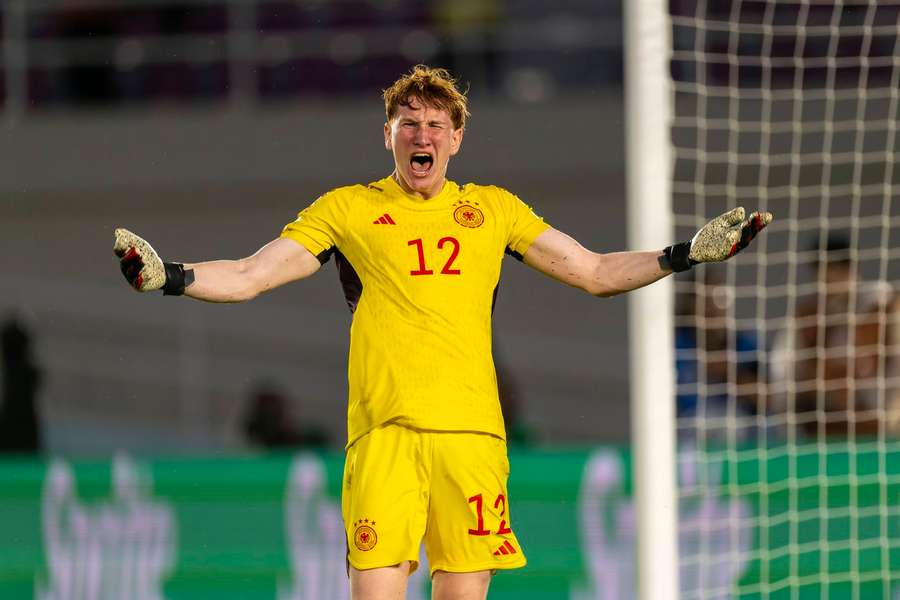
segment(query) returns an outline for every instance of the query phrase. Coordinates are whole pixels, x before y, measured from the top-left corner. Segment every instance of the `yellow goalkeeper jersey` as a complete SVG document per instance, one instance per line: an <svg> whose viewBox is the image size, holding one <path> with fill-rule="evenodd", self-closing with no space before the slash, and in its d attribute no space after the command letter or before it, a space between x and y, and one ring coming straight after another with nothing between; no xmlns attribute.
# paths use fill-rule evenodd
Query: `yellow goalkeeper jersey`
<svg viewBox="0 0 900 600"><path fill-rule="evenodd" d="M325 263L333 253L352 315L349 360L348 446L374 428L389 421L425 430L485 432L506 439L492 356L491 316L505 252L520 259L539 234L549 227L520 200L502 188L446 181L441 193L427 201L406 193L391 176L371 184L342 187L324 194L286 226L281 235L299 243Z"/></svg>

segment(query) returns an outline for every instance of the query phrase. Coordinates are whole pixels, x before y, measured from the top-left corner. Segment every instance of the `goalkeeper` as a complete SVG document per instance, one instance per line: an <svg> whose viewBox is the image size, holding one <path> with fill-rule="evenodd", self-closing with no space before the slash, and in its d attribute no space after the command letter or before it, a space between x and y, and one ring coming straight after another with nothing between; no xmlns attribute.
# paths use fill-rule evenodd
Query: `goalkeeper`
<svg viewBox="0 0 900 600"><path fill-rule="evenodd" d="M662 250L600 254L589 251L572 238L548 225L517 197L499 187L456 183L445 178L449 161L461 149L467 114L467 100L447 71L419 65L385 91L384 145L394 158L394 172L379 181L335 189L320 197L283 228L281 235L248 258L183 264L163 261L148 243L128 230L116 229L115 250L127 281L140 292L156 290L212 302L241 302L293 281L309 277L333 256L353 318L349 354L348 439L342 493L342 509L346 534L352 599L403 598L409 573L416 569L420 544L424 541L436 600L485 598L493 571L523 567L526 559L515 535L507 488L509 467L491 348L491 316L504 253L511 255L537 271L596 296L610 296L645 286L675 271L684 271L699 263L725 260L742 250L771 220L771 214L736 208L712 220L690 240Z"/></svg>

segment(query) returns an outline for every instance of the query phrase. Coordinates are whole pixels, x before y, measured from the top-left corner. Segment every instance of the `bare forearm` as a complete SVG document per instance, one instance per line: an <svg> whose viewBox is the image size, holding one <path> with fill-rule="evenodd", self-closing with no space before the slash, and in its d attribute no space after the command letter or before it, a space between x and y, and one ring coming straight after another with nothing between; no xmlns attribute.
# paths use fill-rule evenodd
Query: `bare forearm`
<svg viewBox="0 0 900 600"><path fill-rule="evenodd" d="M589 251L572 238L550 227L537 238L523 257L526 264L557 280L597 296L605 297L612 296L645 286L673 272L662 251L630 251L601 254Z"/></svg>
<svg viewBox="0 0 900 600"><path fill-rule="evenodd" d="M250 274L247 259L239 260L221 260L183 265L185 270L192 269L194 273L194 281L185 288L185 295L192 298L209 302L224 303L242 302L256 297L261 291L258 282Z"/></svg>
<svg viewBox="0 0 900 600"><path fill-rule="evenodd" d="M594 295L604 297L612 296L646 286L672 273L672 269L668 265L662 251L627 251L595 255L595 264L589 285L584 289Z"/></svg>
<svg viewBox="0 0 900 600"><path fill-rule="evenodd" d="M121 270L126 279L137 291L146 292L162 289L166 295L185 295L192 298L217 303L229 303L249 300L260 294L285 284L314 274L321 266L319 259L307 250L303 245L288 238L280 237L268 243L251 256L238 260L219 260L196 263L163 262L155 250L143 239L126 229L118 227L115 231L114 253L120 258Z"/></svg>
<svg viewBox="0 0 900 600"><path fill-rule="evenodd" d="M600 254L587 250L571 237L551 227L540 233L523 255L524 262L533 268L559 281L586 291L596 296L607 297L630 291L650 284L676 271L687 271L693 264L726 260L748 245L757 233L766 227L773 217L770 213L755 212L744 222L744 209L739 207L709 222L690 241L670 246L663 251L631 251Z"/></svg>
<svg viewBox="0 0 900 600"><path fill-rule="evenodd" d="M184 265L186 269L193 269L195 278L193 283L186 287L185 295L193 298L211 302L239 302L249 300L263 293L290 282L310 276L320 268L320 261L302 246L291 240L282 238L272 241L253 255L239 260L221 260Z"/></svg>

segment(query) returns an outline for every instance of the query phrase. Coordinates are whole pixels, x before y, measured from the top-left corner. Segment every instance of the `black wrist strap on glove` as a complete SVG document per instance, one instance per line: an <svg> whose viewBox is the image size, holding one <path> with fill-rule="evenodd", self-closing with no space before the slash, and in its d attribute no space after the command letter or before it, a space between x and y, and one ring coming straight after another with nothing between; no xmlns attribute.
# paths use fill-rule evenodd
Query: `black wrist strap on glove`
<svg viewBox="0 0 900 600"><path fill-rule="evenodd" d="M688 270L697 263L689 258L691 246L691 242L689 241L669 246L664 249L664 253L669 265L674 272L680 272Z"/></svg>
<svg viewBox="0 0 900 600"><path fill-rule="evenodd" d="M162 289L164 295L169 295L178 296L183 295L185 288L191 284L194 280L194 274L192 269L185 270L183 264L179 263L167 263L164 263L166 277L166 282Z"/></svg>

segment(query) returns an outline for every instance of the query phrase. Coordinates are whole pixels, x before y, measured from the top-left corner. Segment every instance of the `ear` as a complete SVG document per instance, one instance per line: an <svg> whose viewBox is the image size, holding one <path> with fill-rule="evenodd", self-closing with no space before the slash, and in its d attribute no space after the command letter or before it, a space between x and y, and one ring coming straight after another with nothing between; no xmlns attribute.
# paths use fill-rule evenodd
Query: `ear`
<svg viewBox="0 0 900 600"><path fill-rule="evenodd" d="M386 150L392 150L391 141L391 126L389 122L384 123L384 144Z"/></svg>
<svg viewBox="0 0 900 600"><path fill-rule="evenodd" d="M464 128L454 130L451 136L451 142L450 155L452 156L456 154L459 150L461 146L462 141L464 134Z"/></svg>

